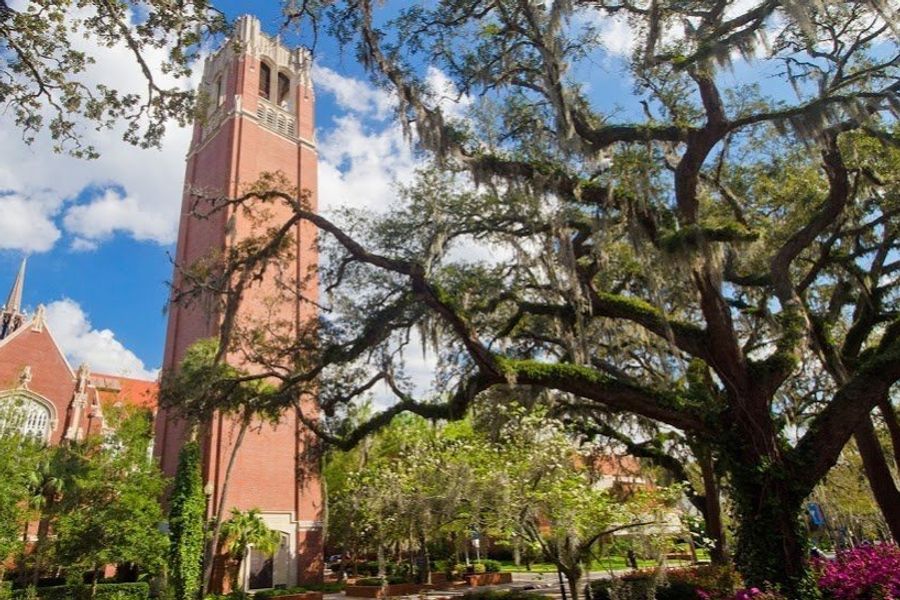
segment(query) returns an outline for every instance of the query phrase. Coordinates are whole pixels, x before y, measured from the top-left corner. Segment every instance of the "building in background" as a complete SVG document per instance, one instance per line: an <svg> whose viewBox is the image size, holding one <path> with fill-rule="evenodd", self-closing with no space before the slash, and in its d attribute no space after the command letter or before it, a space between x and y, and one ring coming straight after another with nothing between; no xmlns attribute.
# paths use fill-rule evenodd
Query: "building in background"
<svg viewBox="0 0 900 600"><path fill-rule="evenodd" d="M252 235L255 228L283 222L292 209L272 203L246 211L230 208L211 212L213 197L237 197L265 173L279 173L294 187L308 191L311 208L316 210L317 156L314 134L314 96L310 78L311 58L307 50L286 48L279 39L262 33L258 19L244 15L235 22L234 37L206 60L200 89L207 101L207 114L196 123L186 165L185 190L173 281L177 290L184 282L182 268L223 251ZM319 580L322 575L322 493L314 437L292 410L285 412L278 424L259 423L248 432L237 455L224 506L226 510L259 508L268 527L282 533L282 547L272 559L252 551L244 573L239 575L251 590ZM317 282L304 277L317 263L314 228L306 223L296 226L292 264L269 270L244 291L239 319L278 324L279 334L288 335L316 316ZM163 369L176 369L192 342L217 335L222 316L200 303L170 305ZM228 461L239 427L236 419L218 414L203 431L203 475L209 499L209 517L216 515ZM156 448L164 473L174 475L179 453L189 434L189 426L173 411L161 410L156 425ZM315 400L305 399L300 407L308 418L317 418ZM253 371L253 364L239 365Z"/></svg>
<svg viewBox="0 0 900 600"><path fill-rule="evenodd" d="M132 405L155 412L158 388L156 382L95 373L85 364L72 368L48 327L42 305L31 316L22 309L26 263L24 259L0 314L0 430L11 427L52 444L58 444L66 440L77 441L91 435L104 433L108 426L103 412L113 406Z"/></svg>

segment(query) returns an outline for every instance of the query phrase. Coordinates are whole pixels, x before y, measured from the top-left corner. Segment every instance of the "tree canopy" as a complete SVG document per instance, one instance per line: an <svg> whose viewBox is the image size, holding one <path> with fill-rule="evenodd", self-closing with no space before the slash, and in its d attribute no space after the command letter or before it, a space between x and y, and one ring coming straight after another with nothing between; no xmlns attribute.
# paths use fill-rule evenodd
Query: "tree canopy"
<svg viewBox="0 0 900 600"><path fill-rule="evenodd" d="M460 418L477 395L500 385L550 389L571 413L600 421L625 415L703 442L726 472L738 526L736 559L751 583L775 582L801 595L804 575L800 506L874 407L885 402L900 370L896 293L896 195L898 55L894 8L882 2L613 2L448 0L383 17L369 0L322 3L329 29L356 50L374 78L398 97L398 118L436 167L403 191L387 215L350 215L332 222L310 211L300 191L268 185L236 198L212 200L214 206L284 203L322 230L327 258L319 272L326 294L323 319L288 344L303 360L290 373L267 371L288 389L319 394L325 412L332 412L384 381L398 402L344 436L309 423L331 442L348 447L404 410L432 418ZM603 107L596 93L606 75L595 66L604 41L598 26L612 17L626 20L635 41L625 72L634 82L630 105L617 112ZM436 396L417 399L403 376L402 351L418 331L438 357ZM471 104L463 117L453 113L424 83L425 64L439 66ZM266 260L277 260L275 228L216 273L233 274L267 249ZM734 77L730 70L769 69L785 88L766 89L761 79ZM265 345L251 360L266 365L288 348ZM487 247L490 255L479 261L453 250L465 245ZM803 422L790 421L789 400L806 398ZM306 10L288 16L302 22Z"/></svg>

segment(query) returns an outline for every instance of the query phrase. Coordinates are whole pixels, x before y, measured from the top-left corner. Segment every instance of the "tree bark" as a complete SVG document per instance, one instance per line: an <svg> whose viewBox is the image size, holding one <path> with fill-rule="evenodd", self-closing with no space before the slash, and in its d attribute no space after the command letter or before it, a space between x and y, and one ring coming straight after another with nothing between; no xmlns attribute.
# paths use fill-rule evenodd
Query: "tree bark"
<svg viewBox="0 0 900 600"><path fill-rule="evenodd" d="M879 409L882 414L889 432L893 451L895 467L900 468L900 420L889 398L885 397L878 402Z"/></svg>
<svg viewBox="0 0 900 600"><path fill-rule="evenodd" d="M853 435L859 450L865 472L875 499L884 517L892 536L896 540L900 540L900 493L893 478L870 417L866 417L859 425Z"/></svg>
<svg viewBox="0 0 900 600"><path fill-rule="evenodd" d="M217 501L217 512L213 532L204 557L204 571L201 598L206 596L210 586L216 552L218 547L225 510L227 495L231 477L237 454L240 448L251 421L250 416L243 416L240 428L230 455L223 482L221 492Z"/></svg>
<svg viewBox="0 0 900 600"><path fill-rule="evenodd" d="M718 565L726 565L729 561L724 528L722 520L718 478L715 469L711 453L705 450L698 453L698 460L700 464L704 487L704 508L703 515L707 533L714 543L710 551L710 558L712 563Z"/></svg>

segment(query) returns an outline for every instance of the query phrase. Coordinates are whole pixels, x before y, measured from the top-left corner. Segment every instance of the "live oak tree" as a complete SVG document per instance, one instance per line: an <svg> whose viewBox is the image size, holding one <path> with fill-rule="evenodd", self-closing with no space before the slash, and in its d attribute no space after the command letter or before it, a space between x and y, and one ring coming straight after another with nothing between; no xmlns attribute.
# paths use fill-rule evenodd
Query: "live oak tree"
<svg viewBox="0 0 900 600"><path fill-rule="evenodd" d="M882 2L616 2L447 0L428 7L415 5L386 22L368 0L329 4L331 30L356 48L373 75L397 96L399 117L443 173L424 176L385 218L346 218L339 225L310 211L300 191L264 185L235 198L209 200L214 206L258 206L280 201L295 209L291 221L229 265L251 263L261 247L272 260L277 239L302 219L314 223L333 244L322 276L330 301L322 321L290 344L306 357L293 373L270 372L299 394L320 392L327 412L383 381L399 397L396 404L343 437L307 423L334 444L351 445L404 410L435 418L460 418L477 394L498 386L540 387L570 398L575 412L590 404L606 412L632 414L703 441L726 474L736 522L736 563L752 585L773 582L797 597L806 593L801 505L875 407L887 403L900 370L896 301L897 181L893 169L879 170L896 159L897 53L894 7ZM636 44L626 63L636 89L624 114L600 109L590 92L604 82L595 66L603 39L596 27L615 15L628 21ZM431 401L416 399L402 379L402 351L417 328L436 352L441 395ZM833 384L802 424L787 422L782 408L787 390L808 385L798 366L807 353ZM424 63L437 64L471 104L467 120L449 117L445 100L424 84ZM765 94L756 81L739 83L720 67L772 69L784 85ZM451 253L464 243L487 246L494 255L481 263ZM241 269L224 264L216 273L233 276Z"/></svg>
<svg viewBox="0 0 900 600"><path fill-rule="evenodd" d="M195 103L195 93L177 80L185 81L201 49L201 42L224 30L225 21L207 0L172 2L157 0L36 0L19 3L2 0L0 4L0 105L9 110L25 141L31 143L42 130L47 129L56 150L87 158L97 158L98 150L82 139L85 128L109 128L119 123L124 124L124 138L131 143L145 147L158 145L170 121L184 125L192 120ZM115 78L90 67L96 60L91 47L124 46L146 83L144 90L118 90Z"/></svg>

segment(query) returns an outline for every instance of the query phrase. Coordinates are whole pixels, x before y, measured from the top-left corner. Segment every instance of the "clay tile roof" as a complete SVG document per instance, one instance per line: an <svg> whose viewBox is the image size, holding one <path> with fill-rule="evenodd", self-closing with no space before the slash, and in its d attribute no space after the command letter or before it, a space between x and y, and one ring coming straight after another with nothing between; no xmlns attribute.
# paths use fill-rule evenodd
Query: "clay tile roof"
<svg viewBox="0 0 900 600"><path fill-rule="evenodd" d="M158 388L158 382L111 375L92 373L91 382L96 389L101 401L105 404L125 403L134 406L155 410L157 406Z"/></svg>

